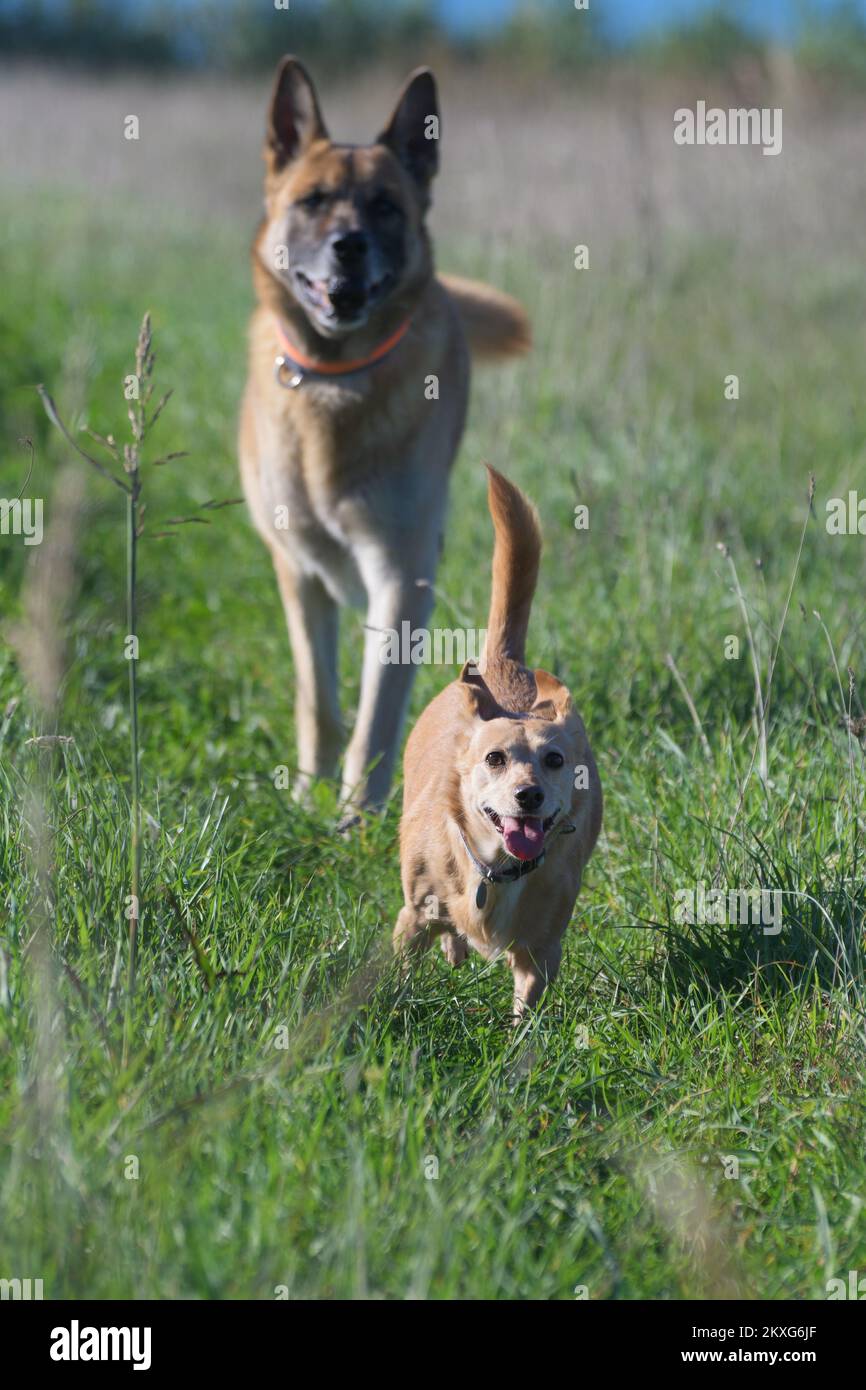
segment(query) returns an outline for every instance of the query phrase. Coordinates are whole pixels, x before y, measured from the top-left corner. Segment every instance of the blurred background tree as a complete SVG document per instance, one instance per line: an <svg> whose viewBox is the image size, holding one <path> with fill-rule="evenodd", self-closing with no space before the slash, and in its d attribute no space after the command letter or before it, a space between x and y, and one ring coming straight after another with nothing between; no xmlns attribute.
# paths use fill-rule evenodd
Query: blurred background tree
<svg viewBox="0 0 866 1390"><path fill-rule="evenodd" d="M832 82L866 85L866 0L781 0L721 7L712 0L656 0L627 0L577 11L571 0L462 0L458 7L450 0L287 0L283 9L278 0L35 0L0 0L0 53L8 60L44 60L89 67L197 68L242 73L267 70L287 47L303 54L322 72L352 73L372 60L417 62L419 53L440 62L446 57L467 64L484 57L524 70L574 73L632 56L654 71L725 77L746 60L763 64L768 45L784 46L802 68Z"/></svg>

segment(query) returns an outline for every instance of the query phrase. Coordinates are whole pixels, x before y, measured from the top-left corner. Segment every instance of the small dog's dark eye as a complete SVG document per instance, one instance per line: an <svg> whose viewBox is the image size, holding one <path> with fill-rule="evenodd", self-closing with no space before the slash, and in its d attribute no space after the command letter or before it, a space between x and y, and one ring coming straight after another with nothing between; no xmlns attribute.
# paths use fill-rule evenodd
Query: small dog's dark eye
<svg viewBox="0 0 866 1390"><path fill-rule="evenodd" d="M308 211L315 211L320 208L325 200L325 195L323 191L318 189L314 189L298 201L297 205Z"/></svg>
<svg viewBox="0 0 866 1390"><path fill-rule="evenodd" d="M488 753L485 758L487 765L491 767L499 767L504 765L506 761L505 754L497 749Z"/></svg>
<svg viewBox="0 0 866 1390"><path fill-rule="evenodd" d="M546 767L553 768L559 768L563 765L564 759L562 754L558 751L552 750L545 756L544 761Z"/></svg>

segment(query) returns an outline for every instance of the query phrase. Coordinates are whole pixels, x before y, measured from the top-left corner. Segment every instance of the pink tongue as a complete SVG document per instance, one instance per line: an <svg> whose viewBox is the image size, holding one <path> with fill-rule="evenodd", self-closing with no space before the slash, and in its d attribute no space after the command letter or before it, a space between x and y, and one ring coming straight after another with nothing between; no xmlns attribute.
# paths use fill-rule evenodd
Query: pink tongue
<svg viewBox="0 0 866 1390"><path fill-rule="evenodd" d="M536 817L520 818L505 816L502 821L505 846L509 854L520 860L528 860L536 858L542 851L544 840L544 832L541 818Z"/></svg>

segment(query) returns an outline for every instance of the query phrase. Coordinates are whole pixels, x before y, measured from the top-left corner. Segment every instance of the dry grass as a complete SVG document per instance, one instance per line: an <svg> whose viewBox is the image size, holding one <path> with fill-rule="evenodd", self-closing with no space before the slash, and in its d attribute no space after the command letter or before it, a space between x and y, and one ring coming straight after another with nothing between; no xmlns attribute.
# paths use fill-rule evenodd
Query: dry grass
<svg viewBox="0 0 866 1390"><path fill-rule="evenodd" d="M593 268L616 268L618 243L666 236L732 238L743 246L812 247L823 256L859 248L866 205L866 168L862 156L866 107L824 107L785 66L771 86L745 81L738 90L717 93L690 82L641 82L633 72L617 72L581 91L534 80L521 83L486 69L451 68L440 79L445 169L437 191L434 225L491 245L495 258L520 250L530 256L540 237L562 242L564 258L577 241L590 245ZM267 83L184 77L155 81L135 76L111 76L97 85L90 76L15 68L4 72L0 90L0 122L7 136L0 148L0 178L13 187L52 185L114 196L158 189L157 207L170 208L173 223L181 211L252 223L260 198L259 151ZM693 149L674 146L672 112L700 95L718 103L784 105L784 151L779 158L764 157L758 149ZM326 119L335 138L367 140L378 131L405 74L374 71L350 89L321 84ZM140 117L140 141L124 140L122 119L130 113Z"/></svg>

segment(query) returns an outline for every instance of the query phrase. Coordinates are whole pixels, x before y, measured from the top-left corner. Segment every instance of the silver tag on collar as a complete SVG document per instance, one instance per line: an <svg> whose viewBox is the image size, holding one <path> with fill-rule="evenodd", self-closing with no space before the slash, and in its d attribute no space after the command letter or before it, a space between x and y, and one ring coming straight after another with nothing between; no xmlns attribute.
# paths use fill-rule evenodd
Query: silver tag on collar
<svg viewBox="0 0 866 1390"><path fill-rule="evenodd" d="M281 355L275 358L274 369L276 381L281 386L287 389L295 389L301 385L304 379L303 373L295 369L289 359ZM284 379L284 373L292 373L288 379Z"/></svg>
<svg viewBox="0 0 866 1390"><path fill-rule="evenodd" d="M475 902L476 908L480 910L484 907L487 899L488 886L486 881L483 878L479 883L476 891Z"/></svg>

